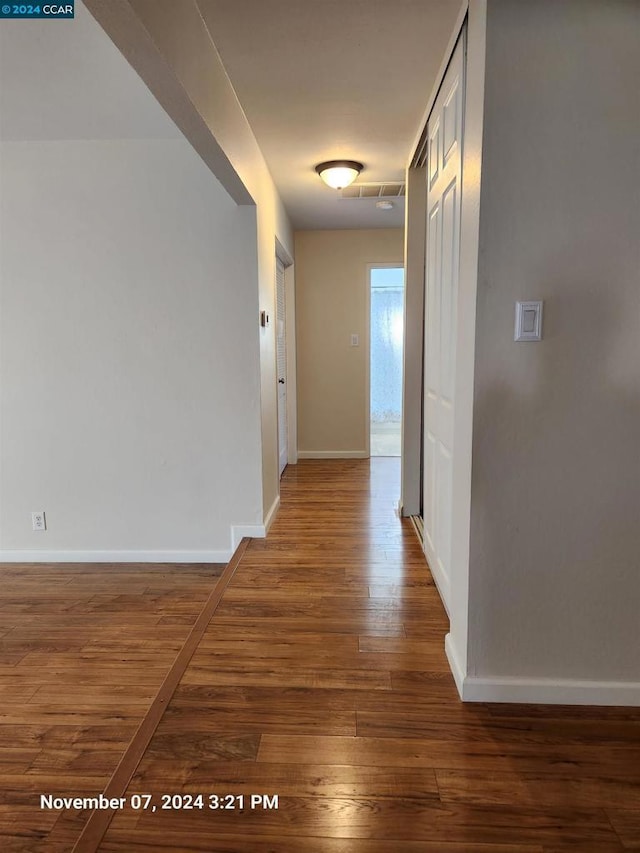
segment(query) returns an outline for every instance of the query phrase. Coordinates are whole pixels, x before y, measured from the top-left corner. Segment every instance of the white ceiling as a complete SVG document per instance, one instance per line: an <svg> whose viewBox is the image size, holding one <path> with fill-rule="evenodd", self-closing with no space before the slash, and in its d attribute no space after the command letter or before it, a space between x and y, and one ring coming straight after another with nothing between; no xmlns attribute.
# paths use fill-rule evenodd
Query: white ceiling
<svg viewBox="0 0 640 853"><path fill-rule="evenodd" d="M323 160L344 158L362 161L366 166L358 181L403 181L404 170L461 4L460 0L196 0L296 229L399 227L403 224L404 202L399 200L392 211L378 211L372 199L344 200L323 184L313 170Z"/></svg>

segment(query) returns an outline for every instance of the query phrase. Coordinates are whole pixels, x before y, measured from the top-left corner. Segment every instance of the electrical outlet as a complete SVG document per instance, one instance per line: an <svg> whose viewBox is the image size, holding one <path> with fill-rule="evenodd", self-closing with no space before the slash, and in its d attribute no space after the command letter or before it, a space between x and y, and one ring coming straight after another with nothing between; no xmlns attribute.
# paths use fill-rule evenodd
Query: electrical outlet
<svg viewBox="0 0 640 853"><path fill-rule="evenodd" d="M39 511L37 512L32 512L32 529L35 531L46 531L46 516L44 511Z"/></svg>

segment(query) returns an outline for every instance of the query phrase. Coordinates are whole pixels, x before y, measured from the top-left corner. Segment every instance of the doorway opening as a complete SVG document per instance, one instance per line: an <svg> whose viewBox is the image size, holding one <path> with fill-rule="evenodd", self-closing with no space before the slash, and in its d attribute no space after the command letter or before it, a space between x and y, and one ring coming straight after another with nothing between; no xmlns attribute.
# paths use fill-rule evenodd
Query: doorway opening
<svg viewBox="0 0 640 853"><path fill-rule="evenodd" d="M370 321L370 415L370 457L400 457L401 451L404 315L404 268L400 266L372 266L369 271Z"/></svg>

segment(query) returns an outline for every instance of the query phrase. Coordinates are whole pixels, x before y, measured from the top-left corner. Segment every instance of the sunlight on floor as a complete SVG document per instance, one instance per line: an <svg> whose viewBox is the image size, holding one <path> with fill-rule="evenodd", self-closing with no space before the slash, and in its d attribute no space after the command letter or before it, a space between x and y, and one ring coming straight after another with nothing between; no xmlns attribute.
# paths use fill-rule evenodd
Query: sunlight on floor
<svg viewBox="0 0 640 853"><path fill-rule="evenodd" d="M377 456L394 456L399 457L401 454L401 422L371 423L370 444L370 454L372 457Z"/></svg>

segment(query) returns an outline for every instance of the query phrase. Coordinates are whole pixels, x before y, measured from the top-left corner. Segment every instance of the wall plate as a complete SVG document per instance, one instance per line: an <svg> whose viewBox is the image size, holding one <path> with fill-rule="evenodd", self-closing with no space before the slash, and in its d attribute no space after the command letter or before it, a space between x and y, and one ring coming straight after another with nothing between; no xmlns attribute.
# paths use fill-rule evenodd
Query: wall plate
<svg viewBox="0 0 640 853"><path fill-rule="evenodd" d="M540 341L542 338L542 325L543 301L517 301L515 315L515 328L514 339L516 342L527 341Z"/></svg>

